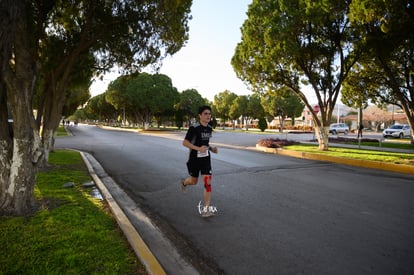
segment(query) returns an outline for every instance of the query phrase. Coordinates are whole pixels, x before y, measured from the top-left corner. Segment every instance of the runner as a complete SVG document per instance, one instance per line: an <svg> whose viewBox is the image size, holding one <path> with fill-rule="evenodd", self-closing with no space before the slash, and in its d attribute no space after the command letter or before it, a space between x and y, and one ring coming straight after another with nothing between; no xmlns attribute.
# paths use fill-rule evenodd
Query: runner
<svg viewBox="0 0 414 275"><path fill-rule="evenodd" d="M180 182L183 193L188 185L196 185L198 182L198 178L201 172L201 174L204 185L204 194L203 192L204 204L201 211L202 217L209 217L214 215L217 210L215 207L210 207L211 197L211 181L212 177L210 152L217 153L219 149L209 146L209 141L212 135L212 128L209 123L211 118L211 108L205 105L200 107L198 111L199 119L199 123L190 126L183 141L183 146L184 146L190 149L189 158L187 162L187 168L190 176Z"/></svg>

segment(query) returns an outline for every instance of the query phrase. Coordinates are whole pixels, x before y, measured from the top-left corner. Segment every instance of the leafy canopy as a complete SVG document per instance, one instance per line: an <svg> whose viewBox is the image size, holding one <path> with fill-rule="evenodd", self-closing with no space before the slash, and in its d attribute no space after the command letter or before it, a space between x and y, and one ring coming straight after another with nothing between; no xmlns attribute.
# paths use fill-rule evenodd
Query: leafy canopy
<svg viewBox="0 0 414 275"><path fill-rule="evenodd" d="M348 17L349 5L351 1L321 0L254 0L247 11L248 18L242 26L242 41L237 45L232 61L232 65L238 77L247 82L258 92L275 91L282 87L287 87L296 93L309 110L314 109L303 91L305 87L313 91L320 109L320 116L312 113L321 150L327 149L327 129L343 82L352 67L361 54L358 44L360 38L355 30L351 28Z"/></svg>

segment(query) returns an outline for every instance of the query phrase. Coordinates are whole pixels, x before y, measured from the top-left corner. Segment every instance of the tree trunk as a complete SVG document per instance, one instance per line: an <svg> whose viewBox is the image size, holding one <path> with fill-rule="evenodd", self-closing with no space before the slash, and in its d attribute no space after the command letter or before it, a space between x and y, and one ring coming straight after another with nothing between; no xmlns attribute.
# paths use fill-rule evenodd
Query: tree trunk
<svg viewBox="0 0 414 275"><path fill-rule="evenodd" d="M401 104L401 106L406 116L408 123L410 125L411 131L410 142L413 146L414 144L414 98L410 101L408 98L404 98L401 92L395 88L394 87L394 92L400 100ZM414 94L414 91L410 91L411 94Z"/></svg>
<svg viewBox="0 0 414 275"><path fill-rule="evenodd" d="M329 127L321 127L317 125L315 127L315 132L318 142L319 145L318 150L323 151L327 151L329 148Z"/></svg>
<svg viewBox="0 0 414 275"><path fill-rule="evenodd" d="M39 162L39 166L42 167L46 167L50 164L48 164L49 160L49 154L54 151L54 137L55 131L52 129L47 128L43 128L42 131L42 135L41 142L43 150L42 158Z"/></svg>
<svg viewBox="0 0 414 275"><path fill-rule="evenodd" d="M12 160L9 166L3 167L2 166L0 174L2 175L0 189L1 193L0 200L0 213L4 215L24 215L29 214L36 210L34 196L34 187L36 179L37 167L36 165L37 161L34 157L38 151L37 143L39 139L28 138L33 135L28 135L21 138L14 138L12 154ZM30 132L30 127L27 127L28 132ZM3 164L4 160L1 161Z"/></svg>
<svg viewBox="0 0 414 275"><path fill-rule="evenodd" d="M43 150L43 156L40 162L40 167L47 167L49 159L49 153L54 151L54 136L57 129L60 123L62 111L64 103L65 96L60 92L59 94L60 89L54 88L54 85L50 85L47 95L44 107L41 142Z"/></svg>
<svg viewBox="0 0 414 275"><path fill-rule="evenodd" d="M10 34L9 41L0 40L0 46L2 59L2 81L5 85L6 93L0 91L3 95L6 94L13 120L13 133L8 132L8 136L4 134L0 135L0 164L0 215L23 215L31 213L35 210L34 188L37 170L37 163L41 153L39 149L40 140L32 108L32 101L34 86L39 69L36 59L36 50L33 46L35 41L29 41L31 31L26 21L28 17L27 13L28 9L26 1L10 1L7 5L10 22L7 26L7 30ZM0 29L0 35L5 34L3 25ZM11 48L5 51L7 45ZM4 120L1 126L4 130Z"/></svg>
<svg viewBox="0 0 414 275"><path fill-rule="evenodd" d="M7 215L23 215L32 213L35 209L34 191L34 187L36 179L37 165L41 152L39 148L40 140L31 106L31 102L28 102L22 99L27 97L33 88L31 85L32 81L24 81L20 78L10 82L7 84L12 84L7 94L9 101L14 107L12 112L13 118L13 138L10 144L7 143L7 139L1 141L1 158L0 162L6 164L0 168L0 194L0 213Z"/></svg>
<svg viewBox="0 0 414 275"><path fill-rule="evenodd" d="M3 203L8 204L9 199L6 195L6 185L4 184L9 182L10 175L10 171L12 156L12 150L13 146L12 141L12 132L9 126L8 117L8 113L6 101L6 88L3 82L2 83L0 79L0 208Z"/></svg>
<svg viewBox="0 0 414 275"><path fill-rule="evenodd" d="M279 132L282 133L283 133L284 125L284 116L279 116Z"/></svg>

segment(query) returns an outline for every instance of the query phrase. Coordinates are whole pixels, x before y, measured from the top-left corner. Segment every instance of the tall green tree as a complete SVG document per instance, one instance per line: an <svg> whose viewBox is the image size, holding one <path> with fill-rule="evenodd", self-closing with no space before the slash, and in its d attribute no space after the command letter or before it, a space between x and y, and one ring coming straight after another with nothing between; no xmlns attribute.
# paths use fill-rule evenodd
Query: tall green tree
<svg viewBox="0 0 414 275"><path fill-rule="evenodd" d="M132 116L132 111L134 107L134 102L131 101L131 96L128 95L128 86L132 78L136 76L136 74L129 75L124 75L119 77L113 81L110 82L106 91L105 92L105 100L112 105L113 105L119 114L122 114L122 124L126 124L126 118Z"/></svg>
<svg viewBox="0 0 414 275"><path fill-rule="evenodd" d="M284 97L283 98L283 104L284 102L286 117L291 118L292 124L293 125L295 125L295 118L296 118L302 115L304 109L304 105L303 103L297 95L288 90Z"/></svg>
<svg viewBox="0 0 414 275"><path fill-rule="evenodd" d="M280 124L279 131L282 132L286 118L292 118L292 124L294 124L294 119L302 114L303 108L304 110L304 105L301 101L296 94L294 94L289 88L283 87L276 91L272 92L268 92L262 96L261 101L262 105L265 111L273 117L278 117Z"/></svg>
<svg viewBox="0 0 414 275"><path fill-rule="evenodd" d="M93 55L95 61L94 68L107 69L115 64L127 70L138 70L143 67L153 64L157 66L166 55L174 54L182 47L188 38L188 22L190 15L191 0L173 0L169 1L159 0L142 1L132 0L98 0L94 1L78 0L60 1L38 0L24 0L20 1L2 0L0 4L0 107L0 200L0 213L19 215L31 212L36 208L33 193L37 168L43 153L39 136L39 127L33 115L33 97L38 81L49 82L43 79L50 79L51 88L45 91L46 97L53 99L46 105L64 106L60 103L69 86L77 61L88 53ZM13 118L13 137L8 129L7 119L9 110ZM46 70L41 66L50 58ZM54 116L61 116L61 112L49 112Z"/></svg>
<svg viewBox="0 0 414 275"><path fill-rule="evenodd" d="M159 118L163 115L172 111L174 107L174 103L177 101L178 93L175 87L173 87L171 79L168 76L160 74L151 75L147 73L141 73L131 77L127 85L126 90L127 99L130 103L132 113L136 121L143 123L145 128L148 128L154 118Z"/></svg>
<svg viewBox="0 0 414 275"><path fill-rule="evenodd" d="M353 77L348 80L345 87L345 99L356 105L362 101L366 103L368 99L379 105L388 104L393 104L398 106L403 110L412 129L414 128L414 34L414 3L410 0L403 1L393 0L386 1L382 0L358 0L351 3L349 17L353 25L360 30L366 50L364 57L355 68L352 73ZM414 131L411 131L411 143L414 144Z"/></svg>
<svg viewBox="0 0 414 275"><path fill-rule="evenodd" d="M198 117L198 108L203 105L207 104L207 100L202 97L198 92L196 89L188 89L183 91L182 91L179 96L179 100L177 104L176 103L174 107L177 112L177 115L180 116L182 115L187 122L188 120L188 125L190 125L192 119L197 119Z"/></svg>
<svg viewBox="0 0 414 275"><path fill-rule="evenodd" d="M175 111L174 106L179 100L179 93L177 89L173 86L172 81L167 75L161 74L154 74L153 77L155 85L157 99L156 108L154 108L154 116L157 122L158 126L160 126L164 118L170 118L175 115Z"/></svg>
<svg viewBox="0 0 414 275"><path fill-rule="evenodd" d="M342 87L341 95L341 101L347 106L355 108L363 108L363 109L367 107L370 99L370 91L376 90L380 88L377 81L378 78L382 78L384 76L379 72L371 72L368 76L365 72L360 64L356 64L349 74ZM373 104L381 104L378 100L378 98L374 98Z"/></svg>
<svg viewBox="0 0 414 275"><path fill-rule="evenodd" d="M280 0L253 0L247 11L248 17L242 27L242 40L237 46L231 62L238 77L247 82L257 91L271 91L286 86L296 93L310 111L314 109L304 92L305 86L312 90L320 107L320 114L312 112L315 128L320 150L328 150L328 132L333 110L338 98L341 87L351 68L360 57L360 50L357 44L360 38L350 25L348 15L350 1L324 0L307 1L301 0L284 1Z"/></svg>
<svg viewBox="0 0 414 275"><path fill-rule="evenodd" d="M235 120L239 119L241 117L242 124L244 123L246 116L247 109L248 103L248 97L243 95L241 96L237 96L230 107L229 113L230 119ZM233 128L235 128L235 123L233 123Z"/></svg>
<svg viewBox="0 0 414 275"><path fill-rule="evenodd" d="M261 103L260 96L259 94L247 95L249 96L241 95L243 96L238 96L234 99L229 111L230 119L238 119L240 116L242 121L245 125L245 129L248 130L249 122L252 119L257 119L263 117L265 113L263 107Z"/></svg>
<svg viewBox="0 0 414 275"><path fill-rule="evenodd" d="M265 113L263 107L261 103L261 99L259 94L253 94L248 97L248 102L247 106L246 115L247 117L253 119L257 119L264 116Z"/></svg>
<svg viewBox="0 0 414 275"><path fill-rule="evenodd" d="M214 104L216 112L217 110L216 116L222 119L223 119L224 124L230 117L230 108L233 104L234 100L238 97L237 96L236 94L227 90L224 91L214 96Z"/></svg>
<svg viewBox="0 0 414 275"><path fill-rule="evenodd" d="M85 108L85 109L88 119L103 121L117 121L117 118L123 113L118 113L118 112L114 106L106 100L106 93L103 93L91 98L88 102Z"/></svg>
<svg viewBox="0 0 414 275"><path fill-rule="evenodd" d="M73 114L77 109L85 104L90 99L91 95L89 91L90 84L89 83L85 85L85 86L80 83L80 84L72 87L68 89L67 96L68 97L65 101L65 105L63 106L62 113L62 117L67 117Z"/></svg>

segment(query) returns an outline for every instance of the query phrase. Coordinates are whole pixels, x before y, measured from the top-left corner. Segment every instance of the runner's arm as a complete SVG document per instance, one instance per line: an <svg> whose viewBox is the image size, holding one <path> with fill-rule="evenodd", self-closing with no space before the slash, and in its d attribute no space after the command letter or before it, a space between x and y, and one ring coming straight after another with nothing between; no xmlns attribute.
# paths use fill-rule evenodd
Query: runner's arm
<svg viewBox="0 0 414 275"><path fill-rule="evenodd" d="M182 144L186 147L193 150L200 151L201 153L205 153L208 149L208 147L206 146L202 146L200 147L193 144L188 140L186 139L184 139Z"/></svg>

